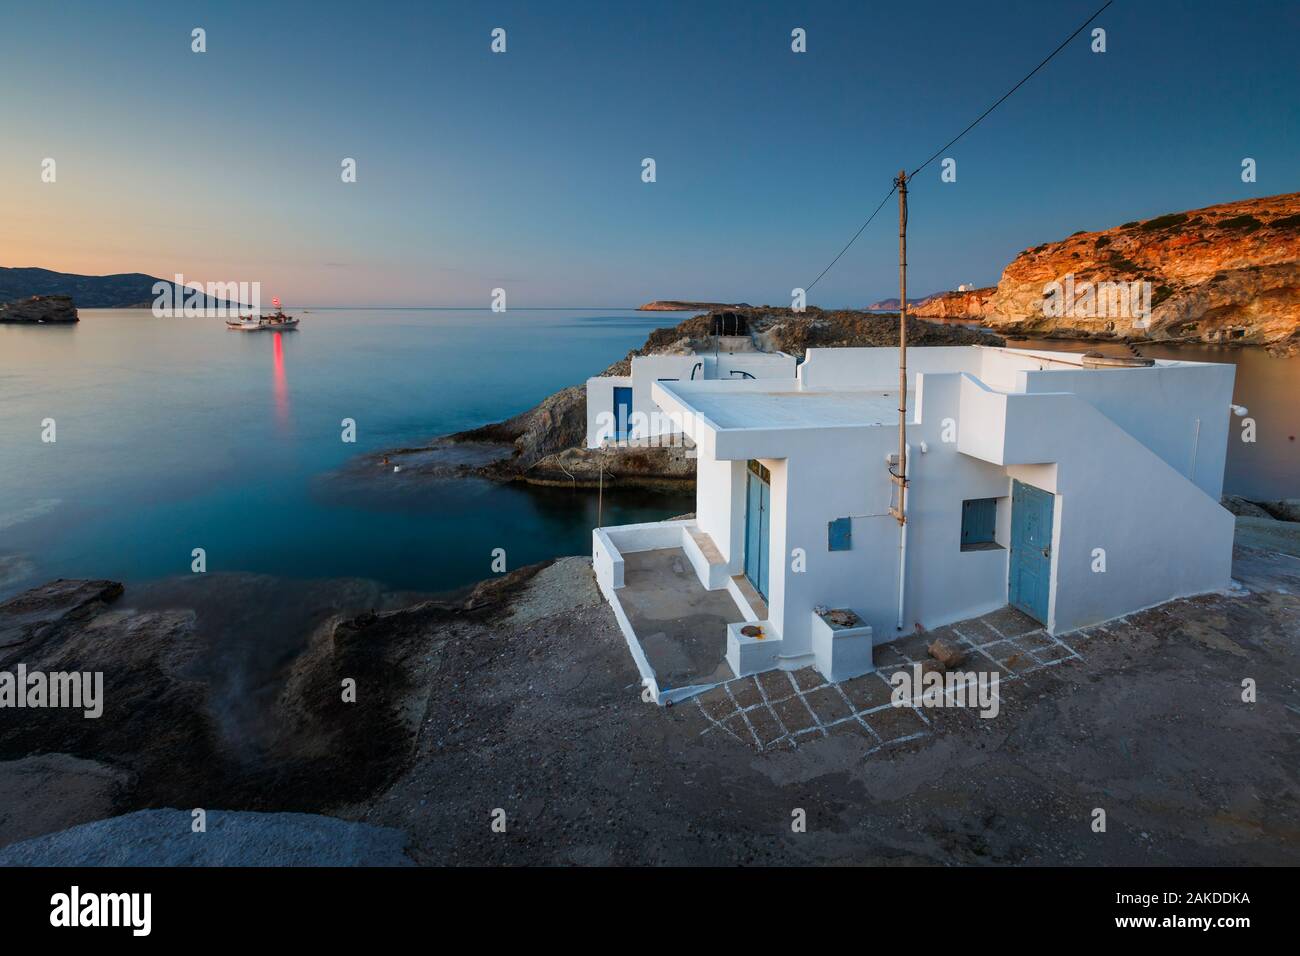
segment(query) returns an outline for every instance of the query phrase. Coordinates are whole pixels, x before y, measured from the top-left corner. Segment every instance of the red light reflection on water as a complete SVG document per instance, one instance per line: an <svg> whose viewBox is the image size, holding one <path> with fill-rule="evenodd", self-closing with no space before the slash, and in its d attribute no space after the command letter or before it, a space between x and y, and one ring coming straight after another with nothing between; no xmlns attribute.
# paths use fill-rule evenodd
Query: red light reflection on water
<svg viewBox="0 0 1300 956"><path fill-rule="evenodd" d="M282 333L276 330L273 334L274 372L274 396L277 422L282 426L288 424L289 416L289 407L287 381L285 372Z"/></svg>

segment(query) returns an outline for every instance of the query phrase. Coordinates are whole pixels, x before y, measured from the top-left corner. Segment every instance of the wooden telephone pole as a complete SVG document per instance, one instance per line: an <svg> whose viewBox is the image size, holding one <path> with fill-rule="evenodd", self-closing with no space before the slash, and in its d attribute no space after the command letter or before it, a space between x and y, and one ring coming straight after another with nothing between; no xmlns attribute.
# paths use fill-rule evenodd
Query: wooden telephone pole
<svg viewBox="0 0 1300 956"><path fill-rule="evenodd" d="M899 363L899 418L898 429L899 439L896 470L891 472L893 482L898 486L897 506L890 509L901 526L906 523L906 501L907 481L906 440L907 334L906 325L907 311L906 278L907 179L905 170L901 170L895 181L899 196L899 274L900 296Z"/></svg>

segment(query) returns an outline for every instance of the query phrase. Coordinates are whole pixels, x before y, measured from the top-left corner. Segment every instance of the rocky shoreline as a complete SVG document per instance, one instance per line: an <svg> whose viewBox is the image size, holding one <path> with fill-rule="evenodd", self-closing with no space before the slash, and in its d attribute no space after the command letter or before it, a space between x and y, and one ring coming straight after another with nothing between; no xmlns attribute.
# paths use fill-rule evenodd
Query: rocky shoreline
<svg viewBox="0 0 1300 956"><path fill-rule="evenodd" d="M392 449L363 457L351 471L368 471L374 475L475 476L498 481L518 481L531 484L594 488L683 489L694 485L696 463L689 448L634 446L596 449L586 448L586 385L572 385L553 394L534 407L504 421L445 436L415 448ZM784 307L727 307L729 322L741 317L758 347L783 351L802 358L808 348L886 346L898 339L898 316L847 310L823 310L811 307L800 313ZM704 312L650 333L645 343L603 371L601 375L629 375L632 357L654 354L683 354L709 344L715 312ZM916 347L974 344L1006 344L1000 336L976 330L927 322L908 316L909 342ZM464 463L465 449L473 449L487 460Z"/></svg>
<svg viewBox="0 0 1300 956"><path fill-rule="evenodd" d="M356 803L391 783L411 759L424 714L428 682L439 667L438 651L423 640L431 628L482 622L509 611L513 596L546 565L538 564L478 584L460 601L425 601L399 610L335 615L318 628L272 679L278 684L265 733L252 739L231 736L225 704L210 679L201 679L197 659L220 652L201 636L194 605L148 610L130 606L121 583L62 579L27 591L0 604L0 673L99 673L103 675L101 716L88 719L79 708L8 709L0 728L0 845L109 816L157 807L198 807L248 811L323 812ZM49 794L67 794L68 800L49 802Z"/></svg>

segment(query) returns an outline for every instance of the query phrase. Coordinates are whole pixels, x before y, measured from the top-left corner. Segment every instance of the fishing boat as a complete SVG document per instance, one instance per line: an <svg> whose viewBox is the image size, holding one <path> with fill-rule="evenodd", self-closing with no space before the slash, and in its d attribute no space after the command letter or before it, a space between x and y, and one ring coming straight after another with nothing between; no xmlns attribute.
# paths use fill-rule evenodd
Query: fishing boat
<svg viewBox="0 0 1300 956"><path fill-rule="evenodd" d="M238 331L285 330L295 329L298 325L300 320L295 317L287 315L282 312L274 313L276 314L230 320L225 321L228 329Z"/></svg>
<svg viewBox="0 0 1300 956"><path fill-rule="evenodd" d="M225 322L229 330L242 331L255 331L270 330L279 331L295 329L298 325L300 320L294 316L286 315L280 307L280 301L277 297L272 299L272 304L277 309L275 313L268 315L251 316L243 318L229 319Z"/></svg>

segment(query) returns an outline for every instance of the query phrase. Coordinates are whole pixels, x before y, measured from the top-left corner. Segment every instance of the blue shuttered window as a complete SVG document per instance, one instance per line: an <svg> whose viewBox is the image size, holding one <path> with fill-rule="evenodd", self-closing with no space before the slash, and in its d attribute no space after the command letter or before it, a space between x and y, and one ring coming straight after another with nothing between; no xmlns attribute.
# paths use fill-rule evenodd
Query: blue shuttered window
<svg viewBox="0 0 1300 956"><path fill-rule="evenodd" d="M961 550L980 550L996 546L995 537L997 499L993 498L963 500L962 513L961 542Z"/></svg>
<svg viewBox="0 0 1300 956"><path fill-rule="evenodd" d="M851 549L851 518L845 517L833 520L828 523L828 551L846 551Z"/></svg>

